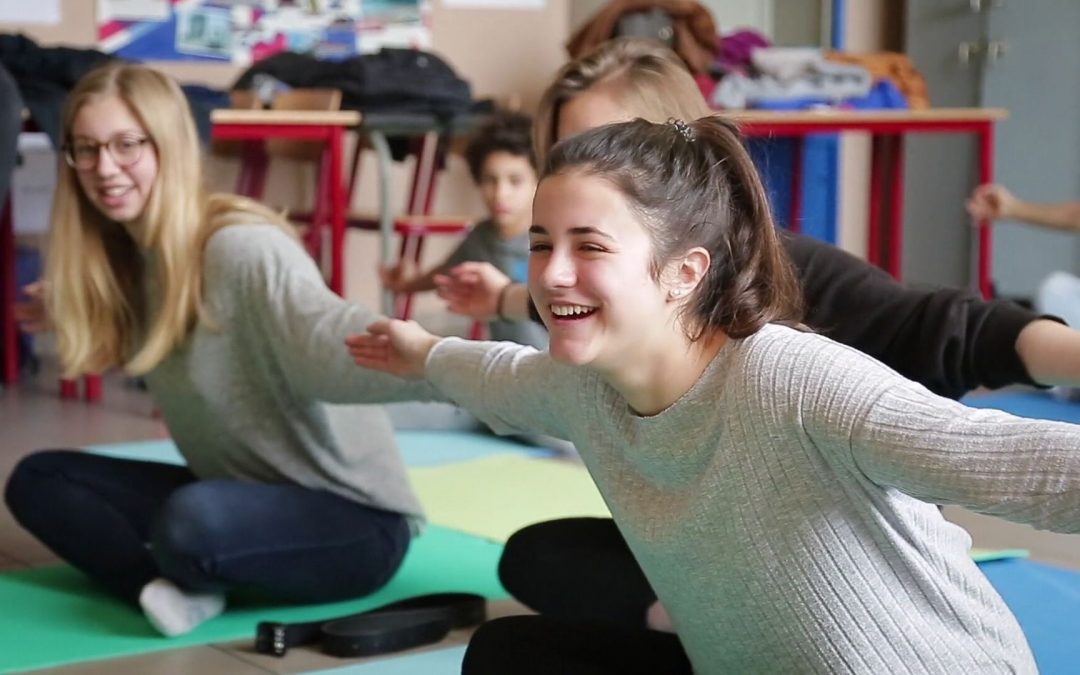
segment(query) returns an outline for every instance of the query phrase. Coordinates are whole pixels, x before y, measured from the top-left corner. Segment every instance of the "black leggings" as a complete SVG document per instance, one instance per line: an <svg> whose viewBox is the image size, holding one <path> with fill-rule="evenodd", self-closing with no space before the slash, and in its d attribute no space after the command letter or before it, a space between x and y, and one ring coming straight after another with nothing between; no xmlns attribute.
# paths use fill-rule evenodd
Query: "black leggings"
<svg viewBox="0 0 1080 675"><path fill-rule="evenodd" d="M656 596L618 529L611 518L570 518L535 524L514 533L508 541L499 563L499 576L504 587L518 600L538 613L554 618L607 623L626 628L644 628L646 611L656 600Z"/></svg>
<svg viewBox="0 0 1080 675"><path fill-rule="evenodd" d="M474 634L467 648L462 667L462 675L551 675L690 675L693 671L676 635L641 628L633 629L595 622L581 622L538 615L503 617L482 625Z"/></svg>
<svg viewBox="0 0 1080 675"><path fill-rule="evenodd" d="M509 539L498 567L503 585L515 598L541 615L503 618L487 623L478 630L470 642L462 669L464 675L481 675L512 672L525 674L534 673L600 674L605 673L692 673L684 650L675 635L646 629L646 611L656 600L656 596L613 521L607 518L572 518L536 524L520 530Z"/></svg>

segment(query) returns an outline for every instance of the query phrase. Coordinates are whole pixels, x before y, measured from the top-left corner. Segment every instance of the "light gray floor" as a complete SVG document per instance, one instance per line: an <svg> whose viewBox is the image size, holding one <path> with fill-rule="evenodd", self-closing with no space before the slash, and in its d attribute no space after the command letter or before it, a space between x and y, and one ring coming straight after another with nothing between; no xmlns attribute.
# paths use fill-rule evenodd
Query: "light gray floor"
<svg viewBox="0 0 1080 675"><path fill-rule="evenodd" d="M163 425L153 414L153 407L147 396L114 376L106 380L105 400L99 404L59 400L55 377L42 375L0 392L0 481L5 482L17 459L37 449L70 447L162 437L166 435ZM283 660L254 654L248 641L238 643L211 645L60 668L56 672L76 674L125 673L157 674L190 673L206 674L291 673L338 667L349 662L326 657L311 649L295 649ZM947 516L971 531L975 546L994 548L1028 548L1034 559L1080 569L1080 536L1056 535L951 508L946 510ZM6 510L0 506L0 571L56 562L55 556L23 531ZM516 603L507 601L492 606L494 616L520 613L525 610ZM442 644L460 644L468 640L468 631L455 631ZM394 413L399 422L407 425L411 416L409 407L401 407ZM460 422L463 426L472 422L443 410L448 423Z"/></svg>

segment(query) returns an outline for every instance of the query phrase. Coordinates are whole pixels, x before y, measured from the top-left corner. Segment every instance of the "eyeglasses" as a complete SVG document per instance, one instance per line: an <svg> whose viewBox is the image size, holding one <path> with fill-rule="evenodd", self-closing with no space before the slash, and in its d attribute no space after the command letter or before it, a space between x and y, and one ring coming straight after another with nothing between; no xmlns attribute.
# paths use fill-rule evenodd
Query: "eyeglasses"
<svg viewBox="0 0 1080 675"><path fill-rule="evenodd" d="M90 171L97 167L102 146L107 149L115 164L122 168L130 167L139 161L142 155L143 147L150 142L149 138L136 136L129 134L121 134L110 138L106 143L100 143L84 140L79 140L66 144L63 149L65 159L69 166L79 171Z"/></svg>

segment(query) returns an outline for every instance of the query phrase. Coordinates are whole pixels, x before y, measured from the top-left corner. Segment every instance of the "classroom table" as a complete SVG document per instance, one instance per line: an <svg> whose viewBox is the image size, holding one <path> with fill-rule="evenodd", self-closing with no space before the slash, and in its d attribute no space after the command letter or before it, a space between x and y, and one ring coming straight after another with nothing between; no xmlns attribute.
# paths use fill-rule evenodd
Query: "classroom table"
<svg viewBox="0 0 1080 675"><path fill-rule="evenodd" d="M897 279L901 277L902 249L903 245L904 143L906 136L913 133L964 133L976 135L978 142L979 184L993 181L995 123L1007 117L1007 111L999 108L933 108L920 110L842 110L832 109L794 112L786 111L730 111L721 113L736 120L747 137L791 137L796 139L789 227L798 230L802 205L802 161L805 138L812 134L847 132L867 132L872 138L867 260L882 267ZM986 298L992 295L991 264L992 246L990 222L977 222L978 247L975 275L979 289Z"/></svg>
<svg viewBox="0 0 1080 675"><path fill-rule="evenodd" d="M380 237L380 259L383 264L391 264L394 260L392 245L395 229L396 213L390 199L393 163L389 140L397 138L416 138L434 133L440 143L446 144L452 137L472 132L481 116L470 114L461 114L445 117L424 113L366 113L358 131L367 138L376 155L379 187L377 220ZM437 154L441 151L437 144L424 146L434 151L418 157L410 194L410 213L429 214L433 205L437 175L439 168ZM348 191L351 197L358 174L359 155L362 148L358 143L352 161ZM388 315L394 315L394 300L392 291L384 290L382 296L382 311Z"/></svg>
<svg viewBox="0 0 1080 675"><path fill-rule="evenodd" d="M380 246L380 260L392 261L391 243L394 235L395 209L391 203L393 159L390 147L390 139L419 137L434 133L444 140L456 134L465 133L474 127L477 117L468 113L447 117L424 113L375 112L362 114L356 111L304 111L217 109L211 113L214 140L263 140L274 138L322 141L328 145L327 173L329 204L327 209L330 225L330 288L341 294L344 289L344 239L348 209L358 176L359 157L364 145L357 143L346 183L342 172L345 133L352 130L367 139L377 157ZM437 166L434 157L418 158L410 202L421 200L425 214L432 206ZM247 155L241 181L255 194L260 193L265 174L265 157L254 159ZM391 311L392 300L387 292L383 301L385 311ZM425 170L418 167L425 162Z"/></svg>
<svg viewBox="0 0 1080 675"><path fill-rule="evenodd" d="M212 136L215 140L265 140L273 138L325 142L328 153L329 204L327 212L329 217L331 237L330 288L339 294L344 292L344 244L347 208L347 195L342 173L344 154L344 136L347 131L360 125L362 117L358 111L314 111L217 109L211 112Z"/></svg>

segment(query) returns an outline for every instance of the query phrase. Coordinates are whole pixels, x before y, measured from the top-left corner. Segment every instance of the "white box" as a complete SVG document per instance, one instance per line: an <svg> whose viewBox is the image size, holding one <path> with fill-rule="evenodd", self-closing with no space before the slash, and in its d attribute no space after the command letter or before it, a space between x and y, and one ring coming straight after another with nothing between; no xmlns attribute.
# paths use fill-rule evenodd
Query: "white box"
<svg viewBox="0 0 1080 675"><path fill-rule="evenodd" d="M13 173L11 184L12 213L14 229L17 234L43 234L48 230L53 197L56 183L57 156L46 134L22 132L18 140L18 152L23 160Z"/></svg>

